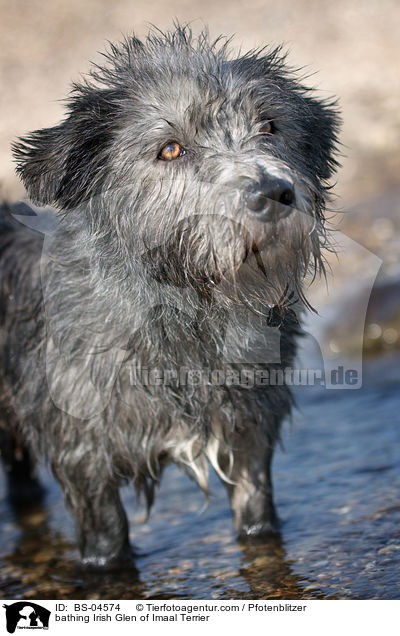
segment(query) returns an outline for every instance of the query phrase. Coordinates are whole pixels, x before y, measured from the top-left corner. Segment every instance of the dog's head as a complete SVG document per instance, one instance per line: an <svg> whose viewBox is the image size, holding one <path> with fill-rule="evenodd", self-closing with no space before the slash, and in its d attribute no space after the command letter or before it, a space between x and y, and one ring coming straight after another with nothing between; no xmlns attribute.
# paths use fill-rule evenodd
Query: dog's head
<svg viewBox="0 0 400 636"><path fill-rule="evenodd" d="M233 60L226 43L210 42L205 34L194 40L189 29L180 27L166 35L153 31L143 43L132 36L119 47L111 46L105 67L93 69L91 81L74 87L66 120L58 126L33 133L14 146L20 174L33 201L56 206L69 224L79 217L99 240L111 242L124 261L141 260L149 276L178 285L208 286L224 283L227 287L237 286L242 271L255 273L270 290L275 302L288 285L301 288L300 282L310 264L320 264L320 246L325 237L324 214L328 180L337 164L334 157L338 119L334 105L318 100L292 77L279 50L252 52Z"/></svg>

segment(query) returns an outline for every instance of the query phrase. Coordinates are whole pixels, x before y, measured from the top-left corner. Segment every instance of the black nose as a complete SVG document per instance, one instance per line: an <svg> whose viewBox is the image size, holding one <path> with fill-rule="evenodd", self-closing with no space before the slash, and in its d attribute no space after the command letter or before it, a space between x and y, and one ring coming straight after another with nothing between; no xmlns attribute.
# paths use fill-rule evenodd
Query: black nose
<svg viewBox="0 0 400 636"><path fill-rule="evenodd" d="M291 207L294 203L294 192L293 187L290 182L282 178L268 176L263 178L261 182L254 184L248 188L244 195L244 202L248 212L253 215L264 221L273 221L288 215L291 211Z"/></svg>

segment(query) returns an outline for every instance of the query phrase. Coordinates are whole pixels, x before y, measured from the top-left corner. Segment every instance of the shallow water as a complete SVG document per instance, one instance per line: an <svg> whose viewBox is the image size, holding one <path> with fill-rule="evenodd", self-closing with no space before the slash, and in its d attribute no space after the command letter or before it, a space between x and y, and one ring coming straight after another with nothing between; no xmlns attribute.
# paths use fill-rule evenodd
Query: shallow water
<svg viewBox="0 0 400 636"><path fill-rule="evenodd" d="M83 571L78 566L72 523L64 508L58 487L43 469L48 485L46 506L18 518L7 505L2 477L0 483L1 544L0 551L0 596L6 598L120 598L222 598L311 598L396 599L400 597L400 386L398 378L399 358L389 358L367 369L366 387L355 391L333 391L309 387L296 391L299 407L292 424L286 424L274 461L275 498L281 522L281 537L264 545L242 546L235 539L225 489L216 476L212 478L212 494L205 510L203 493L187 478L172 467L165 472L149 521L143 523L143 506L138 510L131 488L123 490L131 524L132 540L137 552L136 569L102 575Z"/></svg>

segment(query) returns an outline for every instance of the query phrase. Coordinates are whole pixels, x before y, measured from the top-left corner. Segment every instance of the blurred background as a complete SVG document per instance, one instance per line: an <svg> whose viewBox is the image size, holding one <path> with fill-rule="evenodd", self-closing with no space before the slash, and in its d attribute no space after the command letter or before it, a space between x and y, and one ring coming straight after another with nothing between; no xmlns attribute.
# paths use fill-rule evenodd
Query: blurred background
<svg viewBox="0 0 400 636"><path fill-rule="evenodd" d="M25 195L15 174L9 144L22 134L57 123L63 116L63 101L71 83L89 70L89 61L99 62L106 40L114 41L132 32L143 38L151 24L167 30L175 19L190 22L195 33L207 25L212 36L234 35L233 45L244 49L284 43L290 63L309 76L304 83L317 88L321 97L338 96L343 118L341 163L332 207L339 212L331 222L337 230L339 258L328 256L332 271L330 291L321 283L310 293L324 319L319 342L328 354L357 355L358 335L365 318L365 303L369 301L364 337L364 386L362 390L299 394L299 402L306 416L284 435L286 452L279 451L274 465L278 510L283 522L281 540L263 551L240 548L233 537L225 495L217 486L206 513L197 516L203 500L191 484L171 470L150 521L136 529L134 538L145 551L138 559L140 578L120 583L85 579L73 572L72 528L54 484L49 491L48 507L33 516L15 519L4 499L0 503L5 535L2 545L0 590L5 596L63 598L183 597L281 597L398 598L400 496L400 436L399 431L400 389L400 105L400 6L397 0L248 0L152 0L0 0L0 197L11 202ZM196 503L182 511L182 496Z"/></svg>

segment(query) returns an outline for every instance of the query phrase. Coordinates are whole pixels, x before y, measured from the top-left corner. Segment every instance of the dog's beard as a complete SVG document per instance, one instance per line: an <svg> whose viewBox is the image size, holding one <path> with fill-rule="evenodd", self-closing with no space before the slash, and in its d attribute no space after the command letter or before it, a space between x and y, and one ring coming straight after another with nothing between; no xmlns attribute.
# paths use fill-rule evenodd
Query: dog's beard
<svg viewBox="0 0 400 636"><path fill-rule="evenodd" d="M185 220L170 230L167 237L156 247L143 251L142 258L148 274L158 282L180 287L190 287L206 298L221 302L228 299L259 312L274 306L283 307L293 303L294 298L307 306L303 291L303 279L308 274L314 275L322 266L318 225L310 215L294 211L291 216L275 224L255 222L237 223L228 218L214 215L205 217L196 216Z"/></svg>

